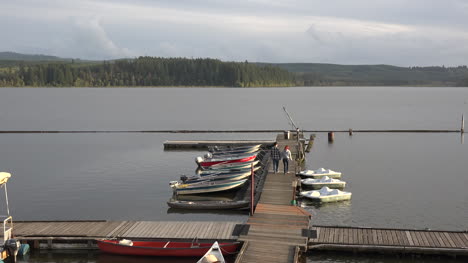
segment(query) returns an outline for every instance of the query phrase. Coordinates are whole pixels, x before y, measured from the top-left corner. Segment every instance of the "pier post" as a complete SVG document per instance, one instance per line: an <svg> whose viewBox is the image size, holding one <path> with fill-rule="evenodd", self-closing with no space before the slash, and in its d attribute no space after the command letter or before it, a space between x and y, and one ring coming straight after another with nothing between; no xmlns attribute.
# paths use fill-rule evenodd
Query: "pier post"
<svg viewBox="0 0 468 263"><path fill-rule="evenodd" d="M349 130L349 136L352 136L353 134L353 130L351 127Z"/></svg>
<svg viewBox="0 0 468 263"><path fill-rule="evenodd" d="M253 216L254 214L254 201L255 203L254 197L255 189L254 174L253 163L251 166L251 196L250 211L250 215Z"/></svg>
<svg viewBox="0 0 468 263"><path fill-rule="evenodd" d="M460 132L463 133L464 133L464 116L462 113L461 126Z"/></svg>
<svg viewBox="0 0 468 263"><path fill-rule="evenodd" d="M334 132L329 132L328 135L328 140L329 142L333 142L334 140Z"/></svg>

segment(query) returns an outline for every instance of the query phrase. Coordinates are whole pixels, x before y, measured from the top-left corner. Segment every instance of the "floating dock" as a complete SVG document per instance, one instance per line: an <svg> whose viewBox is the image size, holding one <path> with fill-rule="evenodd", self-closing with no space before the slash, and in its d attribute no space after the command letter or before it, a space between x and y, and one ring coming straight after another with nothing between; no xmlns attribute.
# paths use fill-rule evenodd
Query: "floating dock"
<svg viewBox="0 0 468 263"><path fill-rule="evenodd" d="M213 241L236 240L238 236L233 236L235 226L243 223L241 222L220 222L188 221L54 221L32 221L28 222L15 222L14 233L16 238L22 242L28 242L33 248L54 249L90 249L97 248L95 240L106 238L144 239L153 240L183 240L190 241L196 238L200 240Z"/></svg>
<svg viewBox="0 0 468 263"><path fill-rule="evenodd" d="M310 229L317 231L317 236L309 240L308 248L311 250L325 250L342 251L365 252L395 253L445 255L453 255L468 256L468 231L449 231L398 229L374 228L344 227L322 226L315 226Z"/></svg>

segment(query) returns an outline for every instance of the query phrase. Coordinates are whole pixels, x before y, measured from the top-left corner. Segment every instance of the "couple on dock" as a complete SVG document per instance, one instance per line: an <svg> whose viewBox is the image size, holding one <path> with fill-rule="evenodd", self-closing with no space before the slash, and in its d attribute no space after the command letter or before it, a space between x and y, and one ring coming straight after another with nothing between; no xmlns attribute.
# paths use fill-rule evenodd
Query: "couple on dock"
<svg viewBox="0 0 468 263"><path fill-rule="evenodd" d="M292 160L292 156L288 145L285 146L283 151L280 151L278 147L278 143L276 141L273 147L272 146L271 154L273 162L273 170L275 174L278 172L279 161L282 159L283 160L284 170L284 174L288 173L289 164L289 160Z"/></svg>

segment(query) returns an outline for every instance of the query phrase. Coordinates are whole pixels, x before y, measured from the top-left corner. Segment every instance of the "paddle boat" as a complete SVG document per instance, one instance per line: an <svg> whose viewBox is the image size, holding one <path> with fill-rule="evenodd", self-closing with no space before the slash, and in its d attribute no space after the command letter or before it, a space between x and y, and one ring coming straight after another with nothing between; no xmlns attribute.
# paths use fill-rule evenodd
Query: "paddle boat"
<svg viewBox="0 0 468 263"><path fill-rule="evenodd" d="M101 239L97 239L97 244L100 251L108 253L124 255L145 256L163 256L186 257L199 257L203 256L211 250L212 243L200 243L195 241L189 242L163 241L136 241L124 239L123 240ZM218 244L218 249L221 249L227 253L235 253L239 246L240 242L223 242Z"/></svg>
<svg viewBox="0 0 468 263"><path fill-rule="evenodd" d="M324 177L316 179L309 178L303 179L301 180L301 184L306 187L313 189L320 189L325 186L331 188L338 189L342 189L346 186L346 182L338 179L334 179L327 176L324 176Z"/></svg>
<svg viewBox="0 0 468 263"><path fill-rule="evenodd" d="M324 187L319 190L305 191L300 192L300 196L310 199L314 201L323 202L331 202L349 200L351 199L352 192L347 192L341 191L337 189L331 189L328 187Z"/></svg>
<svg viewBox="0 0 468 263"><path fill-rule="evenodd" d="M211 247L207 253L199 260L198 259L197 263L224 263L226 262L221 251L220 246L219 247L217 240Z"/></svg>
<svg viewBox="0 0 468 263"><path fill-rule="evenodd" d="M252 161L256 158L257 154L257 152L253 153L236 155L231 155L216 157L208 153L203 157L198 157L194 160L199 166L203 167L207 167L219 164L237 163L241 163L245 162Z"/></svg>
<svg viewBox="0 0 468 263"><path fill-rule="evenodd" d="M326 176L327 176L330 178L341 178L341 172L337 172L330 169L320 168L316 170L305 170L301 171L298 173L300 176L316 178L320 178Z"/></svg>
<svg viewBox="0 0 468 263"><path fill-rule="evenodd" d="M217 192L230 190L241 186L249 179L242 179L240 180L224 180L206 181L202 181L193 183L189 183L185 184L178 181L173 181L169 182L171 189L172 187L176 195L184 194L196 194Z"/></svg>

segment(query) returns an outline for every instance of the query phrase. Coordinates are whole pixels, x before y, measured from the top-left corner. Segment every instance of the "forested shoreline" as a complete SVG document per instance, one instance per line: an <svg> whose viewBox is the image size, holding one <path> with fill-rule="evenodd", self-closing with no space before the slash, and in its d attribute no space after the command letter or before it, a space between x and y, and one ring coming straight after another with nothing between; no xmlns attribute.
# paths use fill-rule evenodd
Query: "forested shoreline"
<svg viewBox="0 0 468 263"><path fill-rule="evenodd" d="M271 63L245 62L224 62L216 59L204 58L191 59L180 58L140 57L139 58L99 61L65 58L43 55L30 55L11 52L0 52L0 87L274 87L297 86L409 86L468 87L468 69L465 65L453 67L438 66L418 67L401 67L389 65L349 65L314 63Z"/></svg>
<svg viewBox="0 0 468 263"><path fill-rule="evenodd" d="M140 57L135 59L125 59L95 63L53 62L30 64L20 62L18 66L0 68L0 86L7 87L108 87L161 86L194 86L245 87L294 86L296 86L295 74L289 72L278 67L269 65L261 66L246 62L224 62L214 59L161 58L155 57Z"/></svg>

